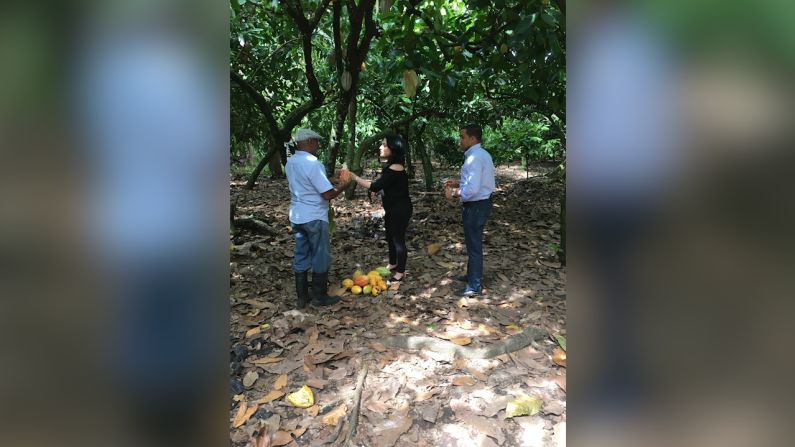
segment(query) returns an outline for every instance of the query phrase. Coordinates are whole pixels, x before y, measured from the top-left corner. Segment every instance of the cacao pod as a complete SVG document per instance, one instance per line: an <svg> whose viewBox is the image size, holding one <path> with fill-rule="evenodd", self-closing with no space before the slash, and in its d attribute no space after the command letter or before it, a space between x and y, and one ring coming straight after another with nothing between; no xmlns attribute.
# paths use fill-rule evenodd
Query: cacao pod
<svg viewBox="0 0 795 447"><path fill-rule="evenodd" d="M419 79L417 73L413 70L404 70L403 76L404 78L404 90L407 96L410 98L414 97L416 94L417 87L419 84Z"/></svg>
<svg viewBox="0 0 795 447"><path fill-rule="evenodd" d="M352 80L351 75L348 71L343 72L343 73L341 77L341 85L344 90L347 91L351 88L351 84Z"/></svg>

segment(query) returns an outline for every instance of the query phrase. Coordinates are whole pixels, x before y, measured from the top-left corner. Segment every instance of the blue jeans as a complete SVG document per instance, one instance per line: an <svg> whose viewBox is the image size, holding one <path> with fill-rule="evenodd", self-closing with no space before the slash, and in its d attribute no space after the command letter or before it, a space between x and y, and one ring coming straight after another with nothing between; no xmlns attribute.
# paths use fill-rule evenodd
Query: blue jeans
<svg viewBox="0 0 795 447"><path fill-rule="evenodd" d="M482 284L481 284L483 269L483 230L486 222L490 214L492 205L491 198L479 201L463 203L462 216L466 248L468 257L467 272L467 285L466 290L475 291L480 291Z"/></svg>
<svg viewBox="0 0 795 447"><path fill-rule="evenodd" d="M324 273L328 272L331 262L329 232L329 223L321 220L314 220L303 224L292 224L295 240L295 250L293 267L295 272L305 272L311 268L314 273Z"/></svg>

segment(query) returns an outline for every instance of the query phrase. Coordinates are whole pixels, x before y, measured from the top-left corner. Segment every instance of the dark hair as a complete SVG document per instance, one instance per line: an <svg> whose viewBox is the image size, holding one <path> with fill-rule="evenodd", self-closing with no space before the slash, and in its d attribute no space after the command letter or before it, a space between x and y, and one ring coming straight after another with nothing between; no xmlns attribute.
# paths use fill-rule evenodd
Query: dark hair
<svg viewBox="0 0 795 447"><path fill-rule="evenodd" d="M479 142L482 140L482 128L479 124L471 123L460 127L460 130L465 130L468 136L475 137Z"/></svg>
<svg viewBox="0 0 795 447"><path fill-rule="evenodd" d="M405 145L403 139L400 135L388 133L385 137L387 146L391 153L387 160L387 166L394 164L398 164L405 165Z"/></svg>

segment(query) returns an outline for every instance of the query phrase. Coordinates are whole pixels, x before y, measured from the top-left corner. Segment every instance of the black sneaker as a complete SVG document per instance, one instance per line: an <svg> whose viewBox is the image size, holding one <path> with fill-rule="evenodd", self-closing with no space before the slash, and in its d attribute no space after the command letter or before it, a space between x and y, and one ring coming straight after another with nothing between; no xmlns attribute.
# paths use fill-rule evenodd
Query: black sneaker
<svg viewBox="0 0 795 447"><path fill-rule="evenodd" d="M461 297L466 297L481 296L482 294L482 289L476 290L471 290L467 288L465 288L460 291L456 292L455 295Z"/></svg>

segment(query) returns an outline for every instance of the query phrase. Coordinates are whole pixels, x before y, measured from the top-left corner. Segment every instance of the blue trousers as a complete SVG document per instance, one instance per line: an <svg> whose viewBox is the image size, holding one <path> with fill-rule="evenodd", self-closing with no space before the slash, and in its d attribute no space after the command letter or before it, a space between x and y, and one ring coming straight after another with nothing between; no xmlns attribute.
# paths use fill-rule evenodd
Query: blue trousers
<svg viewBox="0 0 795 447"><path fill-rule="evenodd" d="M329 223L321 220L314 220L303 224L292 224L295 240L295 244L294 262L293 267L295 272L304 272L310 269L315 273L324 273L328 272L331 263L329 229Z"/></svg>
<svg viewBox="0 0 795 447"><path fill-rule="evenodd" d="M467 285L466 290L479 291L482 285L481 283L483 271L483 232L485 224L490 214L492 206L491 198L473 202L463 202L462 217L465 241L468 258L467 271Z"/></svg>

